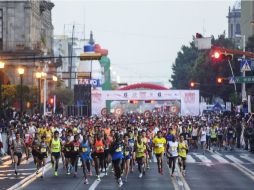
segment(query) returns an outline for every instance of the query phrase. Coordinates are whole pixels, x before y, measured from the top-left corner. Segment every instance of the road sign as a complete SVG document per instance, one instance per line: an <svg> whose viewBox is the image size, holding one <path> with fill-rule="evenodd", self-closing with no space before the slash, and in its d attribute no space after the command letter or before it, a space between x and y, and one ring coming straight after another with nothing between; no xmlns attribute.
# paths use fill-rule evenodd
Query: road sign
<svg viewBox="0 0 254 190"><path fill-rule="evenodd" d="M107 114L107 108L103 108L101 111L101 115L104 116L108 115Z"/></svg>
<svg viewBox="0 0 254 190"><path fill-rule="evenodd" d="M245 59L241 60L241 69L242 73L244 71L251 71L251 60L248 60Z"/></svg>
<svg viewBox="0 0 254 190"><path fill-rule="evenodd" d="M239 76L235 77L231 77L229 78L229 82L230 84L237 83L254 83L254 76L247 76L245 77Z"/></svg>

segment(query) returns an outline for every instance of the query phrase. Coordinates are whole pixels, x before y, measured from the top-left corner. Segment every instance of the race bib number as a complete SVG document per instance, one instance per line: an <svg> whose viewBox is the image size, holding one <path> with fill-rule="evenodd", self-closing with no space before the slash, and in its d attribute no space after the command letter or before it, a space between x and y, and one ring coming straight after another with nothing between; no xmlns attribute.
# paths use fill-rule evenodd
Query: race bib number
<svg viewBox="0 0 254 190"><path fill-rule="evenodd" d="M74 147L74 151L79 151L79 147Z"/></svg>
<svg viewBox="0 0 254 190"><path fill-rule="evenodd" d="M100 151L98 150L103 150L103 147L101 146L96 147L97 150Z"/></svg>
<svg viewBox="0 0 254 190"><path fill-rule="evenodd" d="M143 149L142 148L138 148L138 153L143 153Z"/></svg>
<svg viewBox="0 0 254 190"><path fill-rule="evenodd" d="M120 147L115 150L117 152L121 152L122 150L122 148Z"/></svg>
<svg viewBox="0 0 254 190"><path fill-rule="evenodd" d="M172 151L176 151L177 149L177 147L175 146L173 146L171 147Z"/></svg>
<svg viewBox="0 0 254 190"><path fill-rule="evenodd" d="M163 146L163 144L161 143L159 143L155 145L159 148L162 148Z"/></svg>
<svg viewBox="0 0 254 190"><path fill-rule="evenodd" d="M41 148L41 153L46 153L47 149L46 151L46 148Z"/></svg>
<svg viewBox="0 0 254 190"><path fill-rule="evenodd" d="M82 148L82 152L87 152L87 148Z"/></svg>
<svg viewBox="0 0 254 190"><path fill-rule="evenodd" d="M129 151L125 151L125 155L128 156L129 155Z"/></svg>

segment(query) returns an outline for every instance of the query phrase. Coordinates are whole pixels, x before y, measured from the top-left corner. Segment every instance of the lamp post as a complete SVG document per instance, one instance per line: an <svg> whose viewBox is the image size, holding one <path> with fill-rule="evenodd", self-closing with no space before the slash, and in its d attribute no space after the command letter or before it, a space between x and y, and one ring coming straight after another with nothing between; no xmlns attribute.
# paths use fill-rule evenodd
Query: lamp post
<svg viewBox="0 0 254 190"><path fill-rule="evenodd" d="M47 96L46 98L47 94L47 73L43 72L41 73L42 75L42 77L44 81L43 86L44 84L43 91L43 115L45 115L47 110L46 111L46 106ZM44 69L46 72L46 65Z"/></svg>
<svg viewBox="0 0 254 190"><path fill-rule="evenodd" d="M20 76L20 83L21 87L20 102L20 107L21 117L23 114L23 82L24 68L18 68L18 72Z"/></svg>
<svg viewBox="0 0 254 190"><path fill-rule="evenodd" d="M2 70L4 69L5 63L0 61L0 109L2 112L2 77L3 75ZM1 116L1 111L0 113L0 118Z"/></svg>
<svg viewBox="0 0 254 190"><path fill-rule="evenodd" d="M41 113L41 92L40 94L41 88L41 83L42 73L41 72L37 72L36 75L36 77L38 81L38 105L39 113Z"/></svg>

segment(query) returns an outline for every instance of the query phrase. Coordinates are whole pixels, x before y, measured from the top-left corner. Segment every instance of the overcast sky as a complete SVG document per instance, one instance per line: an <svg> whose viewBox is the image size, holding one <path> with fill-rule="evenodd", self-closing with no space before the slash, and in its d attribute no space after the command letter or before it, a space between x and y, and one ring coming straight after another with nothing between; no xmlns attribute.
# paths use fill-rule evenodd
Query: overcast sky
<svg viewBox="0 0 254 190"><path fill-rule="evenodd" d="M121 82L135 83L138 82L162 82L169 87L168 80L172 73L172 65L182 45L188 45L191 40L193 35L197 32L203 33L206 36L217 36L227 30L227 20L228 8L233 5L235 1L208 1L204 0L196 1L187 0L183 1L179 0L171 1L172 0L162 1L156 0L152 1L105 1L52 0L55 4L53 11L53 19L54 31L56 35L63 34L70 34L70 27L74 22L76 25L76 35L81 37L85 27L85 34L88 39L90 30L93 31L96 42L105 48L109 50L109 56L111 60L113 68L121 78Z"/></svg>

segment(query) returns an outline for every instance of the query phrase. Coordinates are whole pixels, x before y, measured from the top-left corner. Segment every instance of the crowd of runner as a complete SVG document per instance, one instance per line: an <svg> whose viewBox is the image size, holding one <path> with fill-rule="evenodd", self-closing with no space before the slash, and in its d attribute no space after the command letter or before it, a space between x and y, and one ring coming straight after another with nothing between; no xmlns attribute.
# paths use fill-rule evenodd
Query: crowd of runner
<svg viewBox="0 0 254 190"><path fill-rule="evenodd" d="M218 151L225 150L232 151L236 148L243 148L254 153L254 132L251 115L244 118L235 116L220 116L214 115L195 117L184 117L168 115L161 115L157 114L146 117L142 114L136 113L134 114L129 114L118 117L111 115L104 117L78 118L57 116L43 117L39 115L27 116L20 120L13 120L8 123L8 136L7 141L8 147L8 151L14 165L16 176L19 172L18 167L24 154L27 161L31 155L37 168L37 172L43 179L48 156L51 161L54 176L58 176L58 170L60 159L68 176L72 174L75 178L79 167L78 163L81 161L84 178L84 183L89 184L88 179L92 174L92 167L99 182L101 173L107 175L111 166L116 178L116 181L119 187L123 185L123 181L127 182L129 172L137 172L137 177L142 178L149 169L153 158L157 159L158 174L164 175L163 167L166 163L171 170L170 175L174 178L176 165L178 164L181 174L185 177L187 153L191 151L196 151L200 148L205 155L206 151Z"/></svg>

